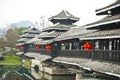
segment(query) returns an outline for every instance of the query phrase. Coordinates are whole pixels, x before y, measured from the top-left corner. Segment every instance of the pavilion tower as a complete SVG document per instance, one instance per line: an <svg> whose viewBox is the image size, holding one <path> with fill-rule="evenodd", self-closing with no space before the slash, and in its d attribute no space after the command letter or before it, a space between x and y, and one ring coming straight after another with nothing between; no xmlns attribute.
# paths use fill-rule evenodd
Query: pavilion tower
<svg viewBox="0 0 120 80"><path fill-rule="evenodd" d="M76 17L67 11L65 10L63 10L58 14L49 18L49 22L50 21L55 24L58 23L62 24L69 25L73 23L74 23L80 19Z"/></svg>

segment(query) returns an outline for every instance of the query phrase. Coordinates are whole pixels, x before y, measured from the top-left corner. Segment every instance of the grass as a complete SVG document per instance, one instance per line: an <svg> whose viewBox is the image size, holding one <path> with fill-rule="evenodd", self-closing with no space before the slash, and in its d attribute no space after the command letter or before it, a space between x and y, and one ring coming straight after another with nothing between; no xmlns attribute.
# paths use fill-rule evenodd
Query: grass
<svg viewBox="0 0 120 80"><path fill-rule="evenodd" d="M1 60L0 59L0 63L9 64L15 64L18 65L16 64L20 65L21 63L21 58L17 56L13 55L11 56L7 55L2 57L4 58Z"/></svg>
<svg viewBox="0 0 120 80"><path fill-rule="evenodd" d="M26 60L23 65L25 68L29 69L31 64L31 61L30 60Z"/></svg>

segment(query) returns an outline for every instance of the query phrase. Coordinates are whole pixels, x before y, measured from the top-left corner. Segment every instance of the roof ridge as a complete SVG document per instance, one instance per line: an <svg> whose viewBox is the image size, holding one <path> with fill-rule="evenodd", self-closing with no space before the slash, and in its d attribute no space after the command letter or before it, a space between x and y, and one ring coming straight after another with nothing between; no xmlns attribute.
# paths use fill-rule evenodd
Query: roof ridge
<svg viewBox="0 0 120 80"><path fill-rule="evenodd" d="M69 17L70 15L70 13L68 11L64 10L63 10L66 16Z"/></svg>

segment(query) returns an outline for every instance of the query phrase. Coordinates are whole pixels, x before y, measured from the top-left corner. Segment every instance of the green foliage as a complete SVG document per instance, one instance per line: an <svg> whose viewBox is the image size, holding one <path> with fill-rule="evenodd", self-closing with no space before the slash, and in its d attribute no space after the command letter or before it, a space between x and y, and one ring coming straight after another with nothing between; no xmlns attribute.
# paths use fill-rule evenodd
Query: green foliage
<svg viewBox="0 0 120 80"><path fill-rule="evenodd" d="M5 36L7 40L7 44L6 42L7 46L7 47L14 48L15 48L15 46L17 42L17 41L19 38L19 36L16 30L14 29L10 29L12 28L8 29L5 35Z"/></svg>
<svg viewBox="0 0 120 80"><path fill-rule="evenodd" d="M30 60L26 60L23 65L25 68L30 69L31 61Z"/></svg>
<svg viewBox="0 0 120 80"><path fill-rule="evenodd" d="M10 55L8 56L13 55L17 55L15 54L19 51L15 50L11 49L12 50L5 50L3 53L3 55Z"/></svg>
<svg viewBox="0 0 120 80"><path fill-rule="evenodd" d="M27 27L22 27L18 28L15 28L19 35L22 35L24 30L27 30L29 28Z"/></svg>
<svg viewBox="0 0 120 80"><path fill-rule="evenodd" d="M1 63L7 63L10 64L8 63L12 64L16 64L20 65L21 63L21 58L17 56L11 56L5 55L7 56L3 56L3 58L0 62Z"/></svg>

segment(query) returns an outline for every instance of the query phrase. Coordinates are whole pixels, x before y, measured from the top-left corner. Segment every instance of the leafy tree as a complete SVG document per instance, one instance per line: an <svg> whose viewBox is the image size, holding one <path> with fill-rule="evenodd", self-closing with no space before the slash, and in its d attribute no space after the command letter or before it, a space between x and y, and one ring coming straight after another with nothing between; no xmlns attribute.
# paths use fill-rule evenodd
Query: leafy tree
<svg viewBox="0 0 120 80"><path fill-rule="evenodd" d="M6 41L4 37L1 37L0 40L0 50L4 50L4 49L6 45Z"/></svg>
<svg viewBox="0 0 120 80"><path fill-rule="evenodd" d="M16 43L17 43L17 41L19 38L18 32L14 29L10 29L12 28L8 29L5 36L7 40L7 46L13 48L14 48Z"/></svg>
<svg viewBox="0 0 120 80"><path fill-rule="evenodd" d="M27 30L29 28L27 27L22 27L18 28L15 28L15 30L19 33L17 34L22 35L24 30Z"/></svg>

